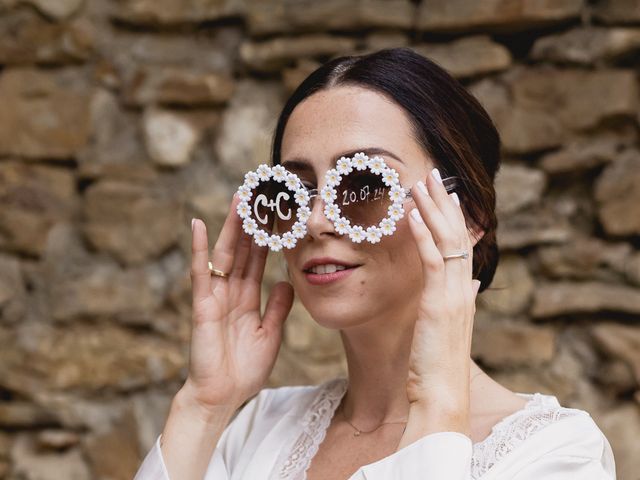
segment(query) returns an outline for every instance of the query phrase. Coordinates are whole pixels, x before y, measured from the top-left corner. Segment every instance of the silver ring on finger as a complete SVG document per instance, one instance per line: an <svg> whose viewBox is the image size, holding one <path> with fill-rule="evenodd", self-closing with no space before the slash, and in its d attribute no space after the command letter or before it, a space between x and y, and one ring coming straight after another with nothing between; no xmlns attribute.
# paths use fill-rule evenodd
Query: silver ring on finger
<svg viewBox="0 0 640 480"><path fill-rule="evenodd" d="M450 259L459 258L468 259L469 255L468 251L462 251L460 252L447 255L444 255L443 258L445 261Z"/></svg>

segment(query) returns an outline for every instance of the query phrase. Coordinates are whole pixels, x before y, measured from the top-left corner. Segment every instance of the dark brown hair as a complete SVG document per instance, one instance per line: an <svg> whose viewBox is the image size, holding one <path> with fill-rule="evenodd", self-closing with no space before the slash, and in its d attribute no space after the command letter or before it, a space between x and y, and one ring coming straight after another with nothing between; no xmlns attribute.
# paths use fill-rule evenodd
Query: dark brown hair
<svg viewBox="0 0 640 480"><path fill-rule="evenodd" d="M486 232L474 248L473 277L481 281L480 292L486 289L493 279L499 258L496 236L497 222L495 210L496 199L494 180L500 165L500 137L491 119L483 107L461 84L438 65L407 47L380 50L360 56L344 56L330 60L311 73L297 88L288 99L279 117L274 136L272 150L272 164L279 164L281 160L281 147L285 126L294 108L303 100L318 91L337 86L353 85L369 89L387 96L407 112L413 129L413 136L439 169L443 177L458 176L457 192L468 224L473 223Z"/></svg>

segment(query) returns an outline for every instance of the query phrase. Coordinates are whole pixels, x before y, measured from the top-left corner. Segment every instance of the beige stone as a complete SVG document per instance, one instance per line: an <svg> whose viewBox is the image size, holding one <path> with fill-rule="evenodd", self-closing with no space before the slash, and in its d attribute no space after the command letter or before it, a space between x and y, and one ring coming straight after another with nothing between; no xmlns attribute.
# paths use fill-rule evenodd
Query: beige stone
<svg viewBox="0 0 640 480"><path fill-rule="evenodd" d="M25 315L28 299L21 267L18 260L7 255L0 254L0 324L4 323L9 324L17 322Z"/></svg>
<svg viewBox="0 0 640 480"><path fill-rule="evenodd" d="M570 241L574 234L572 228L567 219L547 206L536 209L532 209L520 212L516 214L499 218L497 233L497 241L501 249L512 250L528 246L540 244L560 244Z"/></svg>
<svg viewBox="0 0 640 480"><path fill-rule="evenodd" d="M302 59L297 61L294 66L288 68L284 68L282 72L282 78L287 94L290 94L315 70L322 65L319 62L307 59Z"/></svg>
<svg viewBox="0 0 640 480"><path fill-rule="evenodd" d="M418 15L418 28L430 31L466 31L474 29L520 30L565 21L579 16L583 4L578 0L533 1L519 0L484 0L480 2L470 2L466 0L436 0L421 3Z"/></svg>
<svg viewBox="0 0 640 480"><path fill-rule="evenodd" d="M90 115L90 141L87 146L80 151L78 157L78 172L81 177L91 179L106 177L128 181L149 182L157 178L158 174L149 160L145 150L144 139L139 114L124 111L115 95L104 89L97 89L92 95L89 103Z"/></svg>
<svg viewBox="0 0 640 480"><path fill-rule="evenodd" d="M581 137L573 139L565 143L561 149L552 152L544 155L540 158L539 165L546 173L557 174L576 172L591 169L612 162L620 149L634 141L634 139L621 137L614 135L604 135L595 137L591 136Z"/></svg>
<svg viewBox="0 0 640 480"><path fill-rule="evenodd" d="M546 326L533 326L520 322L486 321L474 325L474 330L472 348L472 356L482 361L484 365L496 368L504 367L531 366L539 366L552 360L555 352L555 334L553 328Z"/></svg>
<svg viewBox="0 0 640 480"><path fill-rule="evenodd" d="M479 304L483 305L488 311L506 315L513 315L521 313L527 308L530 303L535 284L531 274L524 259L512 255L501 257L494 278L490 286L478 299Z"/></svg>
<svg viewBox="0 0 640 480"><path fill-rule="evenodd" d="M12 155L32 158L67 159L77 153L80 148L86 144L88 133L88 99L85 81L77 71L69 70L53 73L36 71L31 69L16 68L3 71L0 77L0 103L3 107L0 111L0 155Z"/></svg>
<svg viewBox="0 0 640 480"><path fill-rule="evenodd" d="M173 67L157 67L141 67L128 71L124 80L123 99L127 105L140 106L152 104L186 106L213 106L222 104L230 98L234 90L234 81L226 75L213 72L203 72Z"/></svg>
<svg viewBox="0 0 640 480"><path fill-rule="evenodd" d="M607 267L622 274L626 272L629 259L632 253L631 244L607 242L597 238L589 237L577 237L571 242L563 245L551 246L546 246L538 249L536 255L543 273L548 276L558 278L595 279L604 277L600 270Z"/></svg>
<svg viewBox="0 0 640 480"><path fill-rule="evenodd" d="M215 144L216 155L229 176L239 182L247 171L255 169L258 165L263 163L270 164L270 152L272 136L283 101L284 93L280 85L269 82L258 82L251 80L243 80L238 83L237 88L228 108L223 114L221 128Z"/></svg>
<svg viewBox="0 0 640 480"><path fill-rule="evenodd" d="M152 26L167 26L215 20L226 17L239 15L244 12L244 1L236 0L190 0L179 2L171 0L125 0L118 3L117 8L112 8L112 16L120 21L133 24Z"/></svg>
<svg viewBox="0 0 640 480"><path fill-rule="evenodd" d="M85 193L84 214L86 219L83 228L84 234L95 248L111 253L123 262L132 265L141 263L163 252L176 243L178 235L178 227L183 219L180 201L171 190L160 185L150 186L106 180L92 185Z"/></svg>
<svg viewBox="0 0 640 480"><path fill-rule="evenodd" d="M397 28L407 29L413 27L415 8L409 0L354 0L347 2L340 0L327 0L320 2L309 0L247 0L247 21L251 35L260 35L298 31L305 32L311 31L342 30L351 30L372 27Z"/></svg>
<svg viewBox="0 0 640 480"><path fill-rule="evenodd" d="M512 58L508 49L500 44L492 41L490 37L483 35L477 35L463 38L446 44L422 44L411 48L438 64L456 78L465 78L505 70L511 65Z"/></svg>
<svg viewBox="0 0 640 480"><path fill-rule="evenodd" d="M278 71L296 59L303 58L323 57L353 53L357 44L356 39L348 37L341 37L322 34L311 34L290 38L277 38L259 42L251 41L243 43L240 48L240 58L250 68L258 71L273 72Z"/></svg>
<svg viewBox="0 0 640 480"><path fill-rule="evenodd" d="M601 0L594 5L594 13L597 18L609 24L622 23L637 23L640 19L640 0Z"/></svg>
<svg viewBox="0 0 640 480"><path fill-rule="evenodd" d="M1 332L0 337L4 346L0 353L0 383L3 387L28 396L37 395L44 391L99 391L106 388L118 391L125 391L177 378L187 359L174 343L145 334L135 334L114 325L75 325L58 328L43 324L25 323L12 333Z"/></svg>
<svg viewBox="0 0 640 480"><path fill-rule="evenodd" d="M637 476L640 467L640 463L635 446L635 442L640 434L640 409L637 404L630 402L625 402L615 407L603 412L598 417L598 424L609 441L613 450L616 464L616 476L620 479L632 479Z"/></svg>
<svg viewBox="0 0 640 480"><path fill-rule="evenodd" d="M22 0L22 2L32 5L44 14L54 20L65 20L77 14L84 4L85 0Z"/></svg>
<svg viewBox="0 0 640 480"><path fill-rule="evenodd" d="M37 256L42 253L50 230L57 222L69 221L77 211L79 200L75 191L74 176L72 170L54 166L25 164L14 161L0 162L0 196L2 203L0 210L0 247L6 250L21 252Z"/></svg>
<svg viewBox="0 0 640 480"><path fill-rule="evenodd" d="M534 294L534 301L531 312L533 317L549 317L558 315L588 313L595 313L601 311L612 311L625 313L633 315L640 315L640 295L638 289L623 285L614 285L596 282L577 282L564 281L560 282L547 282L538 284Z"/></svg>
<svg viewBox="0 0 640 480"><path fill-rule="evenodd" d="M547 179L545 173L538 169L532 168L517 164L503 163L496 175L495 182L495 186L497 199L496 210L499 215L505 215L512 214L530 205L535 205L540 202L543 193L547 185Z"/></svg>
<svg viewBox="0 0 640 480"><path fill-rule="evenodd" d="M191 159L195 148L200 138L201 132L186 118L172 112L153 109L149 109L145 114L143 120L143 127L147 151L152 160L160 166L179 167L188 163Z"/></svg>
<svg viewBox="0 0 640 480"><path fill-rule="evenodd" d="M593 326L591 332L598 346L605 351L605 353L614 358L621 360L630 367L635 377L637 383L640 384L640 328L630 325L621 325L609 322Z"/></svg>
<svg viewBox="0 0 640 480"><path fill-rule="evenodd" d="M42 19L40 15L27 9L21 9L0 17L0 63L12 65L23 65L33 63L58 65L62 64L83 62L89 58L94 47L93 26L86 21L77 21L61 24L52 23Z"/></svg>
<svg viewBox="0 0 640 480"><path fill-rule="evenodd" d="M21 479L28 480L57 480L61 478L72 480L90 480L91 476L80 450L75 448L62 452L54 452L42 453L37 450L35 439L28 434L24 433L18 435L11 452L12 474Z"/></svg>
<svg viewBox="0 0 640 480"><path fill-rule="evenodd" d="M486 108L501 134L505 152L520 154L559 146L572 133L595 127L607 119L633 117L637 114L638 86L633 73L628 70L618 69L587 71L572 69L560 70L546 66L529 68L519 67L510 69L500 80L483 80L471 86L470 90ZM617 85L615 89L609 87L613 84Z"/></svg>
<svg viewBox="0 0 640 480"><path fill-rule="evenodd" d="M640 152L633 150L627 150L605 169L596 181L595 190L595 197L598 202L598 212L600 221L608 233L614 235L627 235L640 234Z"/></svg>
<svg viewBox="0 0 640 480"><path fill-rule="evenodd" d="M84 450L88 457L90 467L94 478L125 479L133 478L138 470L140 454L137 440L135 419L132 414L128 414L116 422L110 431L88 436L84 444Z"/></svg>
<svg viewBox="0 0 640 480"><path fill-rule="evenodd" d="M640 29L622 28L580 27L559 34L539 38L534 44L531 53L532 58L538 60L545 60L563 63L571 63L587 65L603 60L615 60L630 54L640 49Z"/></svg>

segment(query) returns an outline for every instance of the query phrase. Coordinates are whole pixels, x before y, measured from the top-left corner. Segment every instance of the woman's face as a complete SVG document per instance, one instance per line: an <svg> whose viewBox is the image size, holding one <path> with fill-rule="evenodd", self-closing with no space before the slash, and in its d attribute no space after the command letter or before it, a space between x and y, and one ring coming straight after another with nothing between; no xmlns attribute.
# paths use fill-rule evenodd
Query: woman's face
<svg viewBox="0 0 640 480"><path fill-rule="evenodd" d="M364 241L358 244L351 241L348 236L338 234L323 212L324 202L317 196L307 225L308 233L293 249L284 251L293 286L303 304L315 320L325 327L339 329L360 324L374 317L381 317L392 321L404 312L416 307L422 284L420 257L408 224L408 212L416 205L411 200L404 204L406 214L397 224L393 236L383 236L381 242L374 244ZM294 109L284 131L281 154L281 165L299 175L304 184L312 184L319 189L323 188L325 172L335 166L335 160L350 152L365 151L371 148L384 149L399 158L394 158L388 154L378 153L390 167L398 172L401 184L407 188L424 179L434 165L412 137L410 123L403 109L381 94L360 87L342 86L318 92L307 98ZM308 261L321 257L327 257L358 266L341 274L342 278L326 283L311 282L303 267ZM308 169L302 170L290 167L286 162L294 160L308 163Z"/></svg>

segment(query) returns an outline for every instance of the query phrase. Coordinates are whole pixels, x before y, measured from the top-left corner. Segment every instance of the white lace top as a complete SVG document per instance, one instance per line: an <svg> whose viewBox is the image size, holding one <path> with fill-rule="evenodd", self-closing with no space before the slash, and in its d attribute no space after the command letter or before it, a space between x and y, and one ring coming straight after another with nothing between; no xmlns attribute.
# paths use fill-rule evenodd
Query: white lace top
<svg viewBox="0 0 640 480"><path fill-rule="evenodd" d="M579 480L615 480L615 463L609 442L586 411L561 406L554 395L517 393L529 399L524 408L504 418L493 426L491 433L482 441L473 443L469 437L459 432L439 432L427 435L389 456L361 468L347 480L417 479L446 480L496 479L523 480L554 479ZM224 432L212 457L205 480L263 479L274 480L306 480L306 471L324 438L334 413L347 389L347 378L336 378L317 386L282 387L264 389L243 407ZM163 463L158 438L145 460L134 480L170 480Z"/></svg>

